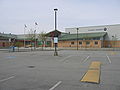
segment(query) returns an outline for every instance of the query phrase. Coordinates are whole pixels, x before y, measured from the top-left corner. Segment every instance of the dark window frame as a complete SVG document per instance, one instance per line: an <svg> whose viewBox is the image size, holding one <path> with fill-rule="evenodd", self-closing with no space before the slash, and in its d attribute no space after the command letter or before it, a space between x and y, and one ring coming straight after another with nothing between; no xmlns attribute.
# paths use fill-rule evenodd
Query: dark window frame
<svg viewBox="0 0 120 90"><path fill-rule="evenodd" d="M90 41L86 41L86 45L90 45Z"/></svg>
<svg viewBox="0 0 120 90"><path fill-rule="evenodd" d="M98 45L98 41L96 41L95 40L94 45Z"/></svg>
<svg viewBox="0 0 120 90"><path fill-rule="evenodd" d="M81 41L79 41L79 45L82 45L84 43Z"/></svg>
<svg viewBox="0 0 120 90"><path fill-rule="evenodd" d="M76 43L72 42L71 41L71 45L74 45Z"/></svg>

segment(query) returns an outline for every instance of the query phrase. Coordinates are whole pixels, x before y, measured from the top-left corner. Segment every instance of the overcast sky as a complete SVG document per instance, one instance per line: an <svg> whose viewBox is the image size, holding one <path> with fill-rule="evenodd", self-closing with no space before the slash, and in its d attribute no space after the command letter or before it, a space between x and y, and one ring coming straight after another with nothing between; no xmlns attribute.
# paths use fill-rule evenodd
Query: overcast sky
<svg viewBox="0 0 120 90"><path fill-rule="evenodd" d="M74 27L93 26L99 25L120 24L120 0L0 0L0 32L18 34L20 34L24 33L24 24L28 25L27 26L27 31L35 28L35 24L33 23L37 22L38 24L37 29L37 33L41 33L39 32L44 31L46 32L54 30L54 8L58 8L58 30L63 31L65 31L65 28Z"/></svg>

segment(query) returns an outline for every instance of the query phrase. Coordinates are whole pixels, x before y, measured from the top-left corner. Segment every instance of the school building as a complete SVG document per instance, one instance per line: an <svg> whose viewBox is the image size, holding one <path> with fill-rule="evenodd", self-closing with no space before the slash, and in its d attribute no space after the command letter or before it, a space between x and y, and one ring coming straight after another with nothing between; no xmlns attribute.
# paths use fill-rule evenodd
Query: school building
<svg viewBox="0 0 120 90"><path fill-rule="evenodd" d="M46 34L47 38L48 37L45 42L45 44L44 46L50 47L54 47L53 41L53 37L59 36L58 37L58 48L61 47L70 47L87 48L118 48L120 47L120 24L116 24L114 25L107 25L95 26L79 27L70 28L66 28L64 33L57 30L55 30ZM20 35L8 34L0 33L0 48L3 47L8 47L12 45L14 45L18 46L18 43L20 47L23 47L24 45L28 46L26 45L36 44L36 46L43 46L43 41L39 40L37 36L35 40L32 40L25 35Z"/></svg>
<svg viewBox="0 0 120 90"><path fill-rule="evenodd" d="M72 47L87 48L107 48L120 47L120 24L115 24L117 25L110 25L94 26L83 27L67 28L65 29L65 33L66 33L68 34L64 35L59 36L59 40L58 47Z"/></svg>

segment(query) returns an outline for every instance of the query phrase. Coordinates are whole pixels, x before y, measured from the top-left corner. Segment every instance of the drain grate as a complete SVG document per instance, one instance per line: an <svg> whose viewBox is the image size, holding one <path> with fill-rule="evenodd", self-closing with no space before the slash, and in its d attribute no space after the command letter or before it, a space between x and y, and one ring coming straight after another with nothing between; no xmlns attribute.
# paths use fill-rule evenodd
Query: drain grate
<svg viewBox="0 0 120 90"><path fill-rule="evenodd" d="M30 68L35 68L35 66L31 66L33 65L29 66L26 67Z"/></svg>

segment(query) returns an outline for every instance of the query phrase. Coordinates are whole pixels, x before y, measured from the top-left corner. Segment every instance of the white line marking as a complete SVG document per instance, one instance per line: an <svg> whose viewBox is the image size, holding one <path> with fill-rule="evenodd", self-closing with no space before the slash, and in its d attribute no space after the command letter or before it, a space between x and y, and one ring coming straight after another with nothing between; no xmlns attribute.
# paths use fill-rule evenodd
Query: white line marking
<svg viewBox="0 0 120 90"><path fill-rule="evenodd" d="M0 80L0 82L6 81L15 77L16 76L11 76L11 77L4 79Z"/></svg>
<svg viewBox="0 0 120 90"><path fill-rule="evenodd" d="M87 61L90 56L88 56L84 59L83 63Z"/></svg>
<svg viewBox="0 0 120 90"><path fill-rule="evenodd" d="M71 56L68 56L62 59L61 61L65 62L66 60L67 59L73 56L74 55L69 55Z"/></svg>
<svg viewBox="0 0 120 90"><path fill-rule="evenodd" d="M111 65L111 61L108 55L106 55L109 62Z"/></svg>
<svg viewBox="0 0 120 90"><path fill-rule="evenodd" d="M60 81L51 88L48 90L53 90L59 85L63 82L61 81Z"/></svg>

